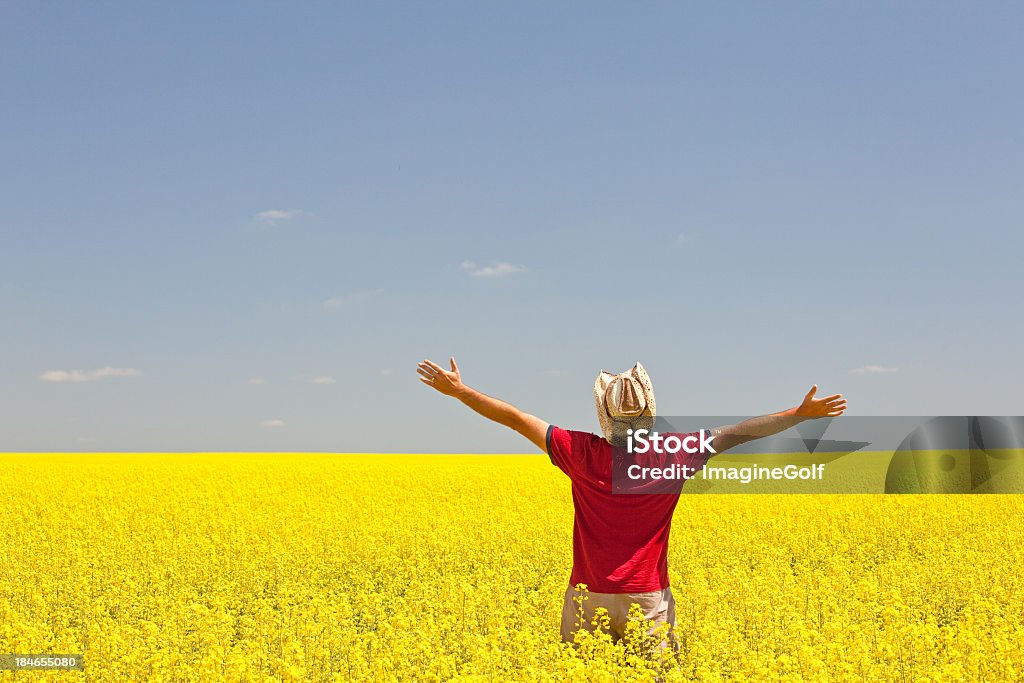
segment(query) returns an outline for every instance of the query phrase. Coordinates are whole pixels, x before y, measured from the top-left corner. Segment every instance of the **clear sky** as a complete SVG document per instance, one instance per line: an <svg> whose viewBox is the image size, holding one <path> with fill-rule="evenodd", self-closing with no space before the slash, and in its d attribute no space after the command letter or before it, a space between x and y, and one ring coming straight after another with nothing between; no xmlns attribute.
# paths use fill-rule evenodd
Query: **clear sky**
<svg viewBox="0 0 1024 683"><path fill-rule="evenodd" d="M0 450L256 450L529 452L530 444L416 382L415 362L457 355L465 382L562 426L597 431L591 388L599 369L620 372L640 359L651 373L662 415L742 415L776 411L797 403L810 384L849 396L850 415L1024 414L1021 305L1024 210L1024 5L992 2L626 3L46 3L25 1L0 4Z"/></svg>

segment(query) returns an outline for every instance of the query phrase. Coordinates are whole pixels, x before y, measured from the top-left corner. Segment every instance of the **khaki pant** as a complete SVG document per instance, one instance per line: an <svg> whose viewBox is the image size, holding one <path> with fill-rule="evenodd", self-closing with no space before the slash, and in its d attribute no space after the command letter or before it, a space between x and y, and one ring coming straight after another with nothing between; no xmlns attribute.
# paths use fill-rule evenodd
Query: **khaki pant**
<svg viewBox="0 0 1024 683"><path fill-rule="evenodd" d="M675 602L670 588L650 592L613 594L589 592L581 593L587 598L583 601L581 620L579 597L581 592L569 585L564 596L561 621L561 637L564 642L573 642L575 632L582 626L591 632L595 629L592 622L596 609L602 607L607 610L610 621L610 631L613 641L618 641L623 637L628 619L628 611L631 604L636 603L640 606L645 618L652 622L647 632L652 635L658 624L667 622L673 630L676 625Z"/></svg>

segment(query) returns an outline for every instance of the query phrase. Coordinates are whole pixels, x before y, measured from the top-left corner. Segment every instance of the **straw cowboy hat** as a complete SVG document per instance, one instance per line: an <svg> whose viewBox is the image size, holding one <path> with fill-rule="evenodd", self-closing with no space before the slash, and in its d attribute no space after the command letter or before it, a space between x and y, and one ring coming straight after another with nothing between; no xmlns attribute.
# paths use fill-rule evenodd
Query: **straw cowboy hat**
<svg viewBox="0 0 1024 683"><path fill-rule="evenodd" d="M652 429L656 412L656 406L652 383L641 363L637 362L631 369L617 375L601 370L594 386L595 402L599 421L605 439L614 445L626 445L626 429Z"/></svg>

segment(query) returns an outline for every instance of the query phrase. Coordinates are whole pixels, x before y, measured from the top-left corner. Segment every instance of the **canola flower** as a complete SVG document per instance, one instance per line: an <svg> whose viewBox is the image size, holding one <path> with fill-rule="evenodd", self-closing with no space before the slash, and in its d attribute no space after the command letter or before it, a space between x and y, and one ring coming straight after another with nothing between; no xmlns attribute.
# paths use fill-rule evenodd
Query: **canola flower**
<svg viewBox="0 0 1024 683"><path fill-rule="evenodd" d="M845 681L1006 681L1024 678L1024 498L1015 496L749 495L685 495L676 512L669 557L678 621L678 650L651 650L639 620L624 641L614 645L605 634L580 632L575 648L558 641L561 601L571 566L572 510L568 480L542 456L455 456L449 455L232 454L1 454L0 520L6 536L0 572L0 653L85 653L85 672L0 672L0 680L65 681L603 681Z"/></svg>

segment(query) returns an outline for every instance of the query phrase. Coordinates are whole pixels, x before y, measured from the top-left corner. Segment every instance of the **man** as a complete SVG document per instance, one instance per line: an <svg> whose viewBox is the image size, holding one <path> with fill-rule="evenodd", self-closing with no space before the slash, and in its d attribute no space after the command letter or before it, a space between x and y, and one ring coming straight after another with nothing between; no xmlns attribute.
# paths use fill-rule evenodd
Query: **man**
<svg viewBox="0 0 1024 683"><path fill-rule="evenodd" d="M596 607L607 608L611 635L616 641L624 634L630 604L637 603L651 623L651 633L660 622L675 626L674 600L669 586L667 552L671 520L683 483L666 490L661 480L657 492L645 493L642 485L614 491L613 481L620 477L626 439L637 429L653 427L656 410L652 383L640 363L618 376L602 370L595 384L595 402L603 436L556 427L509 404L475 390L464 384L453 356L448 371L427 359L418 364L419 380L443 394L456 398L480 415L512 429L527 438L571 478L574 507L573 569L563 601L561 638L571 643L578 628L590 628ZM797 407L710 430L710 446L693 453L681 453L672 461L696 474L711 456L752 440L776 434L805 420L842 415L847 404L840 394L817 399L815 384ZM695 444L707 434L677 435L679 439L693 437L688 443ZM586 584L585 594L576 587Z"/></svg>

